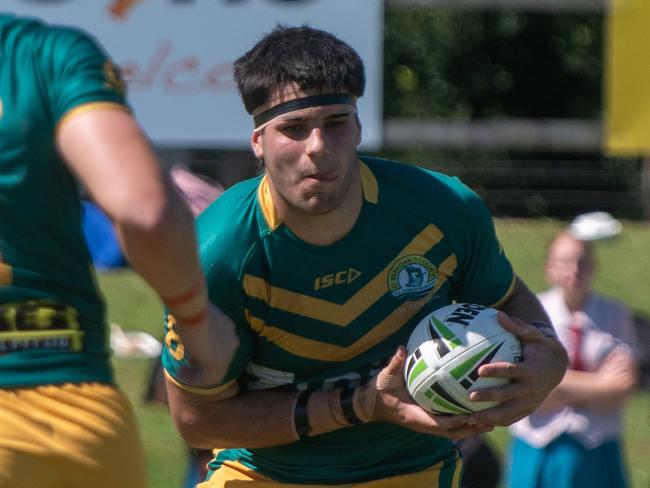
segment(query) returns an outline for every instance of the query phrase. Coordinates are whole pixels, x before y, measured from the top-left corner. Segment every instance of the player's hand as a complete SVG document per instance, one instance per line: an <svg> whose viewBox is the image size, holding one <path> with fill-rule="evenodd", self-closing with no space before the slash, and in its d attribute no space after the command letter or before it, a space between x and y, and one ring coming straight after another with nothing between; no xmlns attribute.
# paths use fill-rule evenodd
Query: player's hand
<svg viewBox="0 0 650 488"><path fill-rule="evenodd" d="M445 437L456 440L491 431L493 427L482 427L466 425L467 416L462 415L454 416L442 416L429 413L414 402L410 396L406 387L403 373L406 356L406 349L402 345L384 369L366 385L361 387L362 408L372 421L389 422L414 431Z"/></svg>
<svg viewBox="0 0 650 488"><path fill-rule="evenodd" d="M546 337L535 327L520 320L509 316L503 312L499 312L498 319L500 324L518 337L522 345L523 361L517 364L502 362L483 365L479 370L479 375L512 379L512 382L506 385L478 390L471 393L469 398L473 401L497 401L499 405L470 415L467 422L471 425L488 426L504 426L509 425L534 412L546 397L562 380L568 364L568 358L565 350L557 339Z"/></svg>
<svg viewBox="0 0 650 488"><path fill-rule="evenodd" d="M214 305L209 303L207 316L199 324L185 325L178 320L174 326L172 333L176 336L175 340L184 348L184 357L188 359L187 364L180 373L182 382L189 385L201 387L219 385L227 372L239 344L233 321Z"/></svg>

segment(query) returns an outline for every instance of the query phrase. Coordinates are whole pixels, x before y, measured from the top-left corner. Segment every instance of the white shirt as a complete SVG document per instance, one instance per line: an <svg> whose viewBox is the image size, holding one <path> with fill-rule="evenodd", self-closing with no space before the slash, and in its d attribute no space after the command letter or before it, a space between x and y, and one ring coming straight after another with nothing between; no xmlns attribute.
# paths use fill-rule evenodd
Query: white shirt
<svg viewBox="0 0 650 488"><path fill-rule="evenodd" d="M554 288L539 295L539 299L546 310L558 334L560 340L570 351L572 346L569 327L575 316L583 332L580 351L585 371L596 371L610 352L617 347L633 354L636 337L632 319L626 307L621 304L592 293L587 299L583 310L574 315L569 311L562 297L561 289ZM541 413L536 412L509 427L513 435L520 438L535 447L542 448L563 433L569 433L590 449L599 445L606 441L619 438L622 428L622 409L603 411L597 411L587 408L565 407L558 411Z"/></svg>

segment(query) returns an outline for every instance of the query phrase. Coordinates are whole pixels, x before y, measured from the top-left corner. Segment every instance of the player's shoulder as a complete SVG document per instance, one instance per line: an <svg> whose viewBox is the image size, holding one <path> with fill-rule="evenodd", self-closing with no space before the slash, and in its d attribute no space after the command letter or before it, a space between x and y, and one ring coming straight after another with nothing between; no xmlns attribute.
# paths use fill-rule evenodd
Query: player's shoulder
<svg viewBox="0 0 650 488"><path fill-rule="evenodd" d="M197 234L202 255L221 255L226 254L231 257L245 254L252 244L259 238L260 232L257 214L257 190L262 177L256 177L238 183L229 188L197 217Z"/></svg>
<svg viewBox="0 0 650 488"><path fill-rule="evenodd" d="M411 202L416 201L420 203L438 206L443 205L447 208L454 209L467 206L470 202L480 202L478 195L462 182L458 177L449 175L415 165L386 159L362 156L360 159L367 165L377 180L381 199L383 194L386 199L392 202L405 201Z"/></svg>
<svg viewBox="0 0 650 488"><path fill-rule="evenodd" d="M23 17L4 13L0 17L0 31L3 41L3 46L12 49L31 44L39 48L38 52L44 56L51 56L53 52L66 51L73 48L78 49L90 49L100 51L93 37L81 29L66 25L48 24L39 19L30 17Z"/></svg>

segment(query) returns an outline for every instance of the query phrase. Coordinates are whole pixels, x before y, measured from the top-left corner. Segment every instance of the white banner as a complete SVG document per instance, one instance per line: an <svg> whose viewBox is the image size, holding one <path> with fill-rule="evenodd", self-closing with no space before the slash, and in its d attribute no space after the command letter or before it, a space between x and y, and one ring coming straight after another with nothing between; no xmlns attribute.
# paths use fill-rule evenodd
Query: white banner
<svg viewBox="0 0 650 488"><path fill-rule="evenodd" d="M329 31L347 42L358 51L366 66L367 86L366 93L359 103L364 135L363 148L379 148L382 138L382 80L383 0L2 0L2 11L38 17L52 23L75 25L95 35L123 71L128 87L128 96L136 116L152 140L158 145L172 147L238 149L249 147L252 119L246 112L238 95L232 75L232 62L251 48L263 34L272 30L277 24L298 25L306 24Z"/></svg>

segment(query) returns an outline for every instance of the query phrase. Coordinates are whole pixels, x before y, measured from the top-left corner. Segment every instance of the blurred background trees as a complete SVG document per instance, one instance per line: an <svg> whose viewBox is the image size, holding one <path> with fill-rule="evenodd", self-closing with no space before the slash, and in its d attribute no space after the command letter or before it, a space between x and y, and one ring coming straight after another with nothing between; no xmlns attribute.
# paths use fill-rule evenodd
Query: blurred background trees
<svg viewBox="0 0 650 488"><path fill-rule="evenodd" d="M599 121L603 115L604 16L597 12L563 13L534 13L519 11L485 11L445 8L389 8L385 16L384 57L384 117L435 118L456 121L507 119L579 119ZM607 158L597 147L590 151L548 151L453 149L423 147L403 149L385 148L381 155L398 158L459 176L485 199L495 215L522 217L548 216L568 219L584 211L604 210L625 218L641 218L641 160L637 158Z"/></svg>
<svg viewBox="0 0 650 488"><path fill-rule="evenodd" d="M461 117L542 117L595 118L601 115L603 33L603 17L599 14L532 14L518 11L488 12L467 10L410 8L389 8L386 13L384 54L385 116Z"/></svg>

